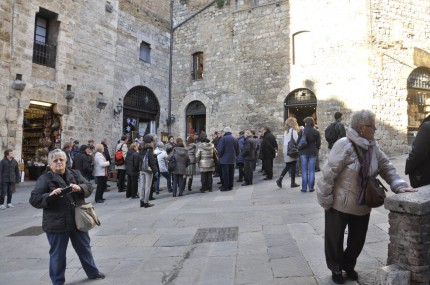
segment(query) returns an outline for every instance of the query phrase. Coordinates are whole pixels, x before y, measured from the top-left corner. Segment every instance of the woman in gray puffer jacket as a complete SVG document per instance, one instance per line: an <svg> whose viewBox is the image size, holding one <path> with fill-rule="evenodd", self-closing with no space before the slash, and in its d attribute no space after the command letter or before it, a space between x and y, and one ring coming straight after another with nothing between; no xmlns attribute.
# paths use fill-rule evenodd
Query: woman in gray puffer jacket
<svg viewBox="0 0 430 285"><path fill-rule="evenodd" d="M176 141L176 145L171 153L169 154L168 158L169 162L174 157L176 163L175 168L171 171L172 177L172 183L173 197L176 197L177 191L179 185L179 192L178 196L182 196L185 188L185 180L184 178L186 174L186 169L189 164L189 160L188 151L185 147L182 139L177 137Z"/></svg>
<svg viewBox="0 0 430 285"><path fill-rule="evenodd" d="M202 187L200 190L202 193L206 191L212 192L213 178L213 173L215 170L215 166L214 155L217 155L216 150L213 144L209 142L209 141L206 137L199 146L196 153L196 162L198 163L201 175L201 181Z"/></svg>
<svg viewBox="0 0 430 285"><path fill-rule="evenodd" d="M409 187L407 183L399 177L393 165L379 147L374 138L375 130L375 114L367 110L354 112L351 118L350 128L347 132L345 137L336 141L322 170L322 177L317 184L318 203L325 209L325 251L327 267L332 271L332 279L337 284L343 284L345 281L341 270L346 271L348 279L358 280L358 274L354 269L359 255L364 245L370 216L371 208L366 205L363 196L366 186L369 177L375 177L379 175L389 184L393 193L413 192L417 190ZM346 226L348 227L347 249L343 249L344 234Z"/></svg>
<svg viewBox="0 0 430 285"><path fill-rule="evenodd" d="M193 180L193 176L196 172L196 153L197 145L196 145L194 137L192 135L188 137L187 141L187 145L186 149L188 150L188 155L190 160L190 164L187 167L187 169L186 178L184 183L185 185L188 177L188 190L191 191L192 184Z"/></svg>

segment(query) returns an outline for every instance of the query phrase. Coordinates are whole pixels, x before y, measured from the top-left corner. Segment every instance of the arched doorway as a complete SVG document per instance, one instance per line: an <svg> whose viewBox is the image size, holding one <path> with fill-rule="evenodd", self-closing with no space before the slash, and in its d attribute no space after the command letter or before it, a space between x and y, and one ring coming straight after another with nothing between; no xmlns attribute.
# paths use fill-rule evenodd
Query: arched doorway
<svg viewBox="0 0 430 285"><path fill-rule="evenodd" d="M123 133L128 135L133 141L139 135L144 135L148 133L156 133L159 117L159 109L160 111L159 103L155 95L149 88L142 86L135 86L127 92L124 98L123 132Z"/></svg>
<svg viewBox="0 0 430 285"><path fill-rule="evenodd" d="M204 104L200 101L194 101L190 102L186 109L186 133L187 135L191 133L199 133L202 131L206 131L206 108Z"/></svg>
<svg viewBox="0 0 430 285"><path fill-rule="evenodd" d="M286 98L284 101L284 121L289 117L295 117L299 125L300 126L304 125L303 120L307 117L311 116L315 119L315 123L317 123L316 111L317 105L317 100L315 94L310 90L305 88L301 88L292 91Z"/></svg>
<svg viewBox="0 0 430 285"><path fill-rule="evenodd" d="M408 139L408 143L412 143L417 133L419 127L424 118L430 113L430 69L425 67L419 67L411 72L408 78L407 83L407 87L408 95L407 97L408 107L407 111L408 115L408 131L407 135Z"/></svg>

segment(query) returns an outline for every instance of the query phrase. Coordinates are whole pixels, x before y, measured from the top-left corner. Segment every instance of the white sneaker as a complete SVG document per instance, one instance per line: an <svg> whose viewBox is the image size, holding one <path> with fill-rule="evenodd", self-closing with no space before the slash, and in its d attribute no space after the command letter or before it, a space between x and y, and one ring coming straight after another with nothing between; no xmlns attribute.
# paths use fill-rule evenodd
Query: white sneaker
<svg viewBox="0 0 430 285"><path fill-rule="evenodd" d="M2 205L0 205L0 209L2 210L6 209L6 206Z"/></svg>
<svg viewBox="0 0 430 285"><path fill-rule="evenodd" d="M14 208L14 205L10 203L11 204L7 204L7 207L10 208Z"/></svg>

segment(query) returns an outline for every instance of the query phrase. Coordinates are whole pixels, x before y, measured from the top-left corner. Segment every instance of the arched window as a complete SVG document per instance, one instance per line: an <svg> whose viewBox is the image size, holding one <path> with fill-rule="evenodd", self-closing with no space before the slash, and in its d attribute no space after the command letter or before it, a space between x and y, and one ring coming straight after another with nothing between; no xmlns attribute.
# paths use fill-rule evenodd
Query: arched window
<svg viewBox="0 0 430 285"><path fill-rule="evenodd" d="M199 80L203 79L203 72L204 68L203 61L203 52L197 52L193 54L192 61L192 79L195 80Z"/></svg>

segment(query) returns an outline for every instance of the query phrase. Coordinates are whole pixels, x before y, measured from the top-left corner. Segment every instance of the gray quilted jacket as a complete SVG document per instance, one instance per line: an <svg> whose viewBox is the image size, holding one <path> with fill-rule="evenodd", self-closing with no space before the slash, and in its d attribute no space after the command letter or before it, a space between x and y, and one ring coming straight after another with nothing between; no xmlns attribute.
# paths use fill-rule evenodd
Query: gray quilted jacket
<svg viewBox="0 0 430 285"><path fill-rule="evenodd" d="M341 212L361 216L370 213L371 209L365 205L359 205L357 201L361 190L360 185L360 177L359 172L361 165L355 152L351 140L355 143L359 149L367 150L369 146L373 146L373 152L369 175L375 177L379 174L390 186L392 191L396 193L402 188L408 187L408 185L396 172L396 170L383 151L381 151L378 144L373 140L369 142L367 139L360 137L356 131L350 128L347 132L346 137L339 139L334 145L330 152L328 160L322 168L322 176L318 181L316 185L318 201L321 206L325 209L333 208Z"/></svg>

